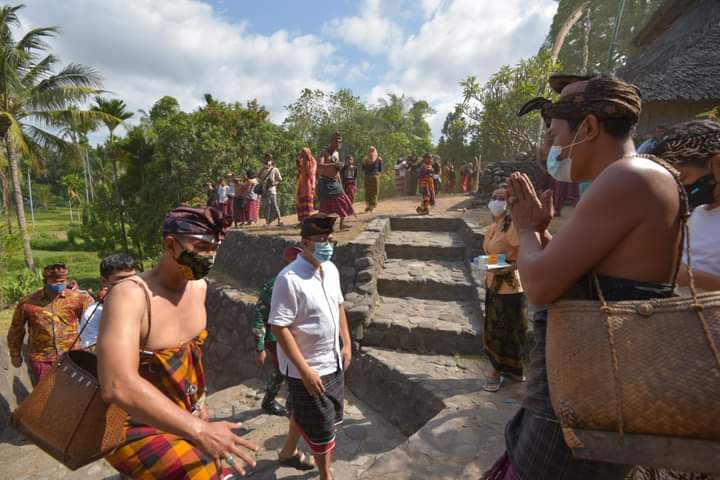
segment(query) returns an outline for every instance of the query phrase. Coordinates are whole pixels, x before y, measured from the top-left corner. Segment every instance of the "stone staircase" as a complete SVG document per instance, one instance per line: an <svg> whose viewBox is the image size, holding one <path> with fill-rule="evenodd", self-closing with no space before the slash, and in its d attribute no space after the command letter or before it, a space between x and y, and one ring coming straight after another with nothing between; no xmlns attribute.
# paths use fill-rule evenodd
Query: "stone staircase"
<svg viewBox="0 0 720 480"><path fill-rule="evenodd" d="M476 285L466 262L468 247L459 228L463 225L461 219L422 217L399 217L390 219L390 232L386 235L385 246L386 260L377 275L378 301L369 325L365 331L362 345L420 353L455 354L476 354L482 352L481 329L481 304Z"/></svg>

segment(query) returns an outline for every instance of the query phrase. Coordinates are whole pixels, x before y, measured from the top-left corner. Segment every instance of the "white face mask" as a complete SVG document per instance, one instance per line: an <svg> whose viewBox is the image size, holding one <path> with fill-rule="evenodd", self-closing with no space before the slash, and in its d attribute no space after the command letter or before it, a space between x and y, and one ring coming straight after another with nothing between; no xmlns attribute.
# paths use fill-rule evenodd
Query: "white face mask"
<svg viewBox="0 0 720 480"><path fill-rule="evenodd" d="M502 216L506 210L506 202L502 200L491 200L488 205L488 209L489 209L493 216L498 217Z"/></svg>
<svg viewBox="0 0 720 480"><path fill-rule="evenodd" d="M576 142L580 129L584 123L583 121L578 128L571 144L563 147L555 145L552 146L548 152L547 161L547 168L548 172L555 180L565 182L573 182L572 173L572 148L577 145L584 143L588 140L586 139ZM559 159L563 150L570 148L570 151L567 158L563 160Z"/></svg>

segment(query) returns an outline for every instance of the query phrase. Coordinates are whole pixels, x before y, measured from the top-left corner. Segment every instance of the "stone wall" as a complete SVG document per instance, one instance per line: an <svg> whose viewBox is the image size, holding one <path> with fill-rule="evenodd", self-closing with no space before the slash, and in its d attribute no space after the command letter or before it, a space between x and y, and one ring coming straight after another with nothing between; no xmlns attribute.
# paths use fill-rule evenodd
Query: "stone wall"
<svg viewBox="0 0 720 480"><path fill-rule="evenodd" d="M385 262L385 239L390 230L390 218L376 218L369 223L363 232L348 244L338 248L334 261L343 274L354 275L354 279L350 285L345 296L345 306L351 335L356 349L359 341L363 339L365 330L369 325L379 298L377 291L377 277Z"/></svg>
<svg viewBox="0 0 720 480"><path fill-rule="evenodd" d="M520 156L512 161L504 162L499 162L488 165L479 179L479 185L473 203L474 205L485 206L489 201L492 193L500 184L504 182L511 173L518 171L526 173L537 188L542 172L537 163L532 158L524 156Z"/></svg>
<svg viewBox="0 0 720 480"><path fill-rule="evenodd" d="M289 246L299 246L299 239L295 240L277 236L255 234L243 231L233 230L227 234L218 252L214 268L229 276L238 284L246 287L258 289L285 267L282 257L283 250Z"/></svg>

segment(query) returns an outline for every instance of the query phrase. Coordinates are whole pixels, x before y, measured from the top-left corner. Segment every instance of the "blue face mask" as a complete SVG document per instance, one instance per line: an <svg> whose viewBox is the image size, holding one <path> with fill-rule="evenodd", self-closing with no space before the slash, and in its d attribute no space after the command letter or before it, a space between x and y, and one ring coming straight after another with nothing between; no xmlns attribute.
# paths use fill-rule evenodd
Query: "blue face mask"
<svg viewBox="0 0 720 480"><path fill-rule="evenodd" d="M320 263L328 261L332 258L334 251L333 243L327 242L316 242L313 254Z"/></svg>
<svg viewBox="0 0 720 480"><path fill-rule="evenodd" d="M47 291L53 294L58 294L62 293L65 289L66 288L66 284L62 283L64 284L46 284L45 287Z"/></svg>

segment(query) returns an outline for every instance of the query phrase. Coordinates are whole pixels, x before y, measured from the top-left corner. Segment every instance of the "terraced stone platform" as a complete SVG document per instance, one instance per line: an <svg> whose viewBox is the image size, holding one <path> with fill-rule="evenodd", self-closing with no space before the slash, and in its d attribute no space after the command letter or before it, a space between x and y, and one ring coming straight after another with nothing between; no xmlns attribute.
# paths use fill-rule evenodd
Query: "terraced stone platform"
<svg viewBox="0 0 720 480"><path fill-rule="evenodd" d="M389 258L397 258L427 260L442 259L454 259L459 260L463 258L465 247L461 237L457 232L419 231L402 231L392 230L384 245Z"/></svg>
<svg viewBox="0 0 720 480"><path fill-rule="evenodd" d="M391 228L385 239L386 259L377 274L377 300L369 326L364 331L362 345L422 353L455 354L479 354L482 350L481 331L482 309L481 298L477 291L478 281L471 273L467 262L468 250L461 228L464 224L459 219L438 217L392 217L390 222Z"/></svg>

